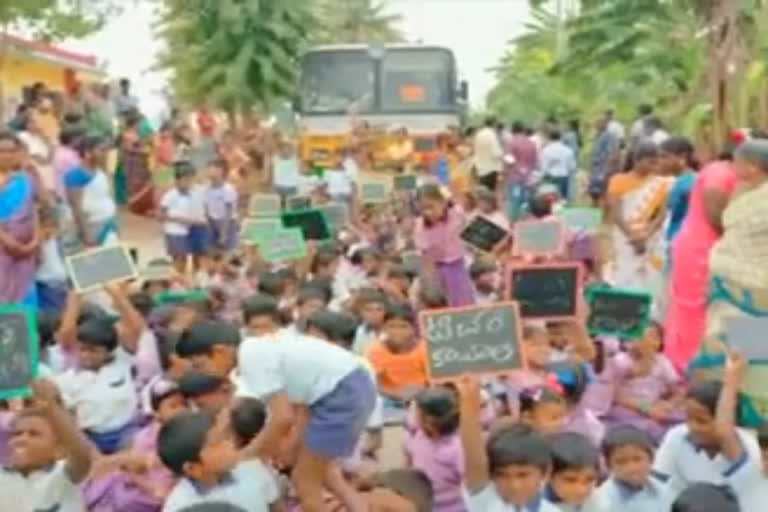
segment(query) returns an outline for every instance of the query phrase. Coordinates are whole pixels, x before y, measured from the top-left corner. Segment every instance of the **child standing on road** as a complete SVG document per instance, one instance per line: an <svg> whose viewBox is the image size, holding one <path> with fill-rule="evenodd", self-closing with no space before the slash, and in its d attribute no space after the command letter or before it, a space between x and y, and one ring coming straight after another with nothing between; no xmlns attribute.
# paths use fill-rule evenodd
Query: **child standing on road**
<svg viewBox="0 0 768 512"><path fill-rule="evenodd" d="M189 162L176 163L175 172L176 186L165 193L160 203L167 253L173 260L177 270L181 275L185 274L187 262L187 258L195 247L190 247L190 227L201 224L199 220L194 217L196 208L194 203L197 199L191 192L195 171ZM199 240L194 236L193 245L198 245Z"/></svg>
<svg viewBox="0 0 768 512"><path fill-rule="evenodd" d="M237 245L237 222L236 218L237 208L237 192L233 186L224 179L225 175L226 163L218 160L212 163L209 169L209 176L210 182L204 192L205 210L211 234L211 244L217 251L232 251Z"/></svg>

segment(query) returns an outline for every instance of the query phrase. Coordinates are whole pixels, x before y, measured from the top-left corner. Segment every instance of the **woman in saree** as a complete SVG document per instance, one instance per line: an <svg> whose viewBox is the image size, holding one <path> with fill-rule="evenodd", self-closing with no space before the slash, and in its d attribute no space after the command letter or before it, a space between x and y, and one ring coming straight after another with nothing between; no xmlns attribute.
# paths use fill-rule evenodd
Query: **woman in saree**
<svg viewBox="0 0 768 512"><path fill-rule="evenodd" d="M653 293L661 287L664 261L663 248L663 226L666 214L666 206L671 183L670 178L658 174L659 152L657 146L651 142L644 142L637 145L633 153L633 167L629 172L617 174L610 178L607 195L609 213L613 224L612 237L615 275L613 276L616 286L632 288Z"/></svg>
<svg viewBox="0 0 768 512"><path fill-rule="evenodd" d="M0 275L0 303L18 303L35 308L37 304L35 281L38 251L42 240L38 218L36 213L34 180L26 173L20 171L20 142L12 133L0 132Z"/></svg>
<svg viewBox="0 0 768 512"><path fill-rule="evenodd" d="M726 346L730 344L728 325L730 320L747 317L768 317L768 229L768 139L753 139L745 142L735 153L734 170L739 179L739 189L734 194L722 216L723 235L713 246L709 256L709 267L711 278L706 317L706 324L701 351L691 365L693 370L708 369L718 371L724 363ZM768 365L762 362L750 362L743 391L765 415L768 404Z"/></svg>
<svg viewBox="0 0 768 512"><path fill-rule="evenodd" d="M116 242L118 233L117 214L117 206L110 193L108 179L104 170L107 158L108 145L105 139L97 135L86 136L81 143L79 149L82 164L65 173L64 180L67 202L71 216L71 227L63 239L64 253L71 254L87 248L100 246Z"/></svg>
<svg viewBox="0 0 768 512"><path fill-rule="evenodd" d="M119 204L127 204L130 211L140 215L147 214L155 207L154 192L150 167L152 143L152 129L147 120L137 112L133 111L126 115L125 127L120 137L119 149L120 153L118 168L115 174L115 181L116 197Z"/></svg>
<svg viewBox="0 0 768 512"><path fill-rule="evenodd" d="M672 265L669 290L669 306L666 322L665 353L680 371L685 371L689 363L699 349L704 333L710 278L709 260L710 250L720 237L722 230L722 215L737 184L738 177L729 161L716 161L704 167L699 173L690 195L687 213L677 234L672 242L671 255Z"/></svg>

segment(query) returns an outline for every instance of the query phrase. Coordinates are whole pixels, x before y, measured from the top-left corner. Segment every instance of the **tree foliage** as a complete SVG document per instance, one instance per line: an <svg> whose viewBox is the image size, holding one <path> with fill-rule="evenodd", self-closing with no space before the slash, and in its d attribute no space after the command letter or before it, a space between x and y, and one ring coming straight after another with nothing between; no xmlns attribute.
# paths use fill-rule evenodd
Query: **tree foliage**
<svg viewBox="0 0 768 512"><path fill-rule="evenodd" d="M379 43L398 42L404 40L403 34L396 28L396 24L401 20L401 16L393 14L386 14L384 1L373 0L315 0L319 23L312 37L313 42L326 44L333 43Z"/></svg>
<svg viewBox="0 0 768 512"><path fill-rule="evenodd" d="M18 29L31 30L39 39L61 39L67 37L82 37L100 28L108 16L114 14L119 10L123 3L118 0L5 0L0 2L0 31L8 31L12 29Z"/></svg>
<svg viewBox="0 0 768 512"><path fill-rule="evenodd" d="M173 90L180 100L194 104L206 103L231 112L249 109L257 105L269 106L276 100L290 96L294 90L300 53L308 38L307 27L312 26L312 15L303 0L165 0L162 15L157 27L159 35L165 40L166 50L160 55L158 65L171 71Z"/></svg>
<svg viewBox="0 0 768 512"><path fill-rule="evenodd" d="M591 119L602 109L613 108L623 118L631 118L638 103L654 104L664 120L674 128L689 134L717 131L740 125L768 123L768 107L764 61L768 38L760 28L768 19L768 0L750 0L732 2L720 0L581 0L580 8L565 13L566 19L558 18L551 2L531 0L533 19L524 35L512 41L497 71L497 83L489 96L489 107L509 117L537 121L550 114ZM558 49L557 41L566 42Z"/></svg>

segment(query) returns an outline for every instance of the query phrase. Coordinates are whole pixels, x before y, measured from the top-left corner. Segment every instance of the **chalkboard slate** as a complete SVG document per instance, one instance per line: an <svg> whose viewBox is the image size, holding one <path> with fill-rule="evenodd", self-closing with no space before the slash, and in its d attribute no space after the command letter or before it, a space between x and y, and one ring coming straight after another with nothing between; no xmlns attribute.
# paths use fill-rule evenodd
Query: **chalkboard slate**
<svg viewBox="0 0 768 512"><path fill-rule="evenodd" d="M507 285L508 299L519 303L521 316L525 318L552 319L560 319L571 318L577 316L580 296L581 266L577 264L545 264L533 266L511 266L507 272Z"/></svg>
<svg viewBox="0 0 768 512"><path fill-rule="evenodd" d="M518 222L514 226L514 238L513 255L520 255L526 254L531 255L548 255L560 253L564 250L564 236L563 227L560 221L556 220L549 220L543 221L535 220L531 221Z"/></svg>
<svg viewBox="0 0 768 512"><path fill-rule="evenodd" d="M556 215L562 220L565 227L575 232L594 233L599 229L602 223L602 210L598 208L572 207L574 208L565 208Z"/></svg>
<svg viewBox="0 0 768 512"><path fill-rule="evenodd" d="M489 252L500 242L507 236L508 232L500 226L493 222L481 216L476 216L464 229L460 236L466 242L484 251Z"/></svg>
<svg viewBox="0 0 768 512"><path fill-rule="evenodd" d="M255 244L262 234L281 229L282 227L282 221L278 218L251 218L242 220L241 234L241 238L244 244Z"/></svg>
<svg viewBox="0 0 768 512"><path fill-rule="evenodd" d="M281 203L280 196L276 194L256 194L250 198L248 211L250 217L264 217L271 218L276 217L279 215L281 208Z"/></svg>
<svg viewBox="0 0 768 512"><path fill-rule="evenodd" d="M286 210L302 210L307 209L311 207L311 198L308 196L295 196L287 198L286 203Z"/></svg>
<svg viewBox="0 0 768 512"><path fill-rule="evenodd" d="M20 306L8 304L0 304L0 399L6 399L27 396L31 393L29 387L37 372L38 354L38 336L32 312L26 308Z"/></svg>
<svg viewBox="0 0 768 512"><path fill-rule="evenodd" d="M113 282L137 278L137 273L133 261L124 245L113 245L111 246L92 249L66 257L66 264L70 278L77 292L85 292Z"/></svg>
<svg viewBox="0 0 768 512"><path fill-rule="evenodd" d="M307 254L307 249L301 228L297 227L277 230L263 233L257 241L257 244L262 257L269 262L277 262L290 261L305 258Z"/></svg>
<svg viewBox="0 0 768 512"><path fill-rule="evenodd" d="M609 288L593 288L587 294L587 298L590 308L590 312L587 323L590 333L594 335L601 335L616 336L626 339L635 339L642 337L649 321L651 308L651 298L649 294L635 291Z"/></svg>
<svg viewBox="0 0 768 512"><path fill-rule="evenodd" d="M394 176L393 181L394 189L400 191L413 191L417 189L417 176L414 174L402 174Z"/></svg>
<svg viewBox="0 0 768 512"><path fill-rule="evenodd" d="M768 343L766 343L766 333L768 333L768 317L733 317L727 319L727 334L726 341L728 346L733 349L737 349L750 363L768 363Z"/></svg>
<svg viewBox="0 0 768 512"><path fill-rule="evenodd" d="M345 227L348 223L348 207L346 204L338 203L327 203L329 204L315 206L315 209L318 210L324 214L329 228L333 234L337 233Z"/></svg>
<svg viewBox="0 0 768 512"><path fill-rule="evenodd" d="M331 237L331 233L324 214L320 210L314 209L304 209L306 210L290 211L283 212L281 216L283 227L287 228L300 227L303 233L304 240L325 240Z"/></svg>
<svg viewBox="0 0 768 512"><path fill-rule="evenodd" d="M491 374L505 372L523 367L523 360L520 342L520 323L516 304L503 302L490 305L464 308L453 308L424 311L420 316L423 334L427 344L428 362L427 367L430 380L446 380L453 379L465 374Z"/></svg>
<svg viewBox="0 0 768 512"><path fill-rule="evenodd" d="M364 203L380 203L388 201L389 189L387 182L376 180L369 180L360 182L360 191L361 201Z"/></svg>
<svg viewBox="0 0 768 512"><path fill-rule="evenodd" d="M400 256L404 267L415 275L420 275L422 268L422 254L418 251L403 251Z"/></svg>

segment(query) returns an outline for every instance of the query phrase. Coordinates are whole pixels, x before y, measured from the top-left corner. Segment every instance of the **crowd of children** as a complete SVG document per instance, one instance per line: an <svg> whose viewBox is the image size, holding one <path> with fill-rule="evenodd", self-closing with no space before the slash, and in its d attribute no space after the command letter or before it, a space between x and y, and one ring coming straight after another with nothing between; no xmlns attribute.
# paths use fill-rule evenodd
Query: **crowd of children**
<svg viewBox="0 0 768 512"><path fill-rule="evenodd" d="M490 256L467 246L459 236L468 219L478 214L508 229L493 192L482 188L466 197L453 197L437 183L424 183L417 191L376 207L358 205L353 187L333 173L333 195L318 180L311 192L349 207L350 219L329 243L310 242L307 259L279 264L265 263L255 247L238 242L236 191L222 179L224 164L212 163L206 188L194 184L198 169L188 162L175 165L176 184L160 201L169 261L152 261L150 266L175 265L173 275L105 287L111 301L102 308L71 292L62 311L39 315L41 379L34 383L32 398L5 401L0 416L1 510L72 512L234 511L467 512L657 512L759 512L768 495L761 447L768 455L768 428L755 433L740 428L740 391L746 362L732 353L722 381L697 380L679 374L662 352L663 326L652 322L640 340L592 339L581 321L525 322L523 333L525 368L494 378L465 377L452 384L434 385L427 379L427 347L420 335L418 313L429 309L492 303L505 296L501 276L505 240ZM403 428L406 468L379 467L383 428ZM540 219L552 214L557 195L546 189L532 197L529 210ZM281 184L286 198L297 191L291 182ZM572 255L590 268L592 255ZM404 254L418 252L418 266ZM585 285L599 277L588 273Z"/></svg>

